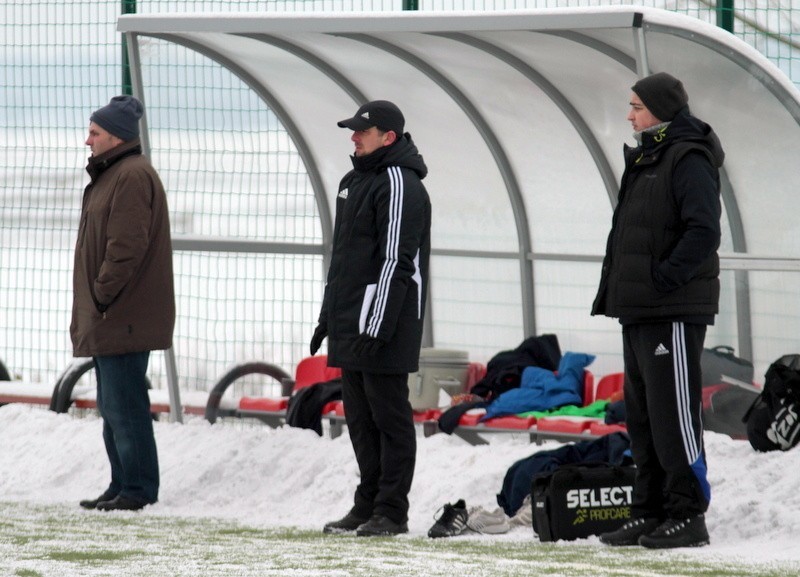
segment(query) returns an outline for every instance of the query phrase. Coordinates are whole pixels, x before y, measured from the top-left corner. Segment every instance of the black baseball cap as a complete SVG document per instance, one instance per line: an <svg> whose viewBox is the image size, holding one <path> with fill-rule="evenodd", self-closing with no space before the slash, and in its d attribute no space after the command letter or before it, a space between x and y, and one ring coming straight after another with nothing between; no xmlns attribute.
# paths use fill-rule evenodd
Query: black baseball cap
<svg viewBox="0 0 800 577"><path fill-rule="evenodd" d="M398 107L393 102L382 100L375 100L362 105L353 117L337 122L338 126L344 128L349 128L355 131L365 130L374 126L384 131L394 131L398 137L403 136L404 122L404 116Z"/></svg>

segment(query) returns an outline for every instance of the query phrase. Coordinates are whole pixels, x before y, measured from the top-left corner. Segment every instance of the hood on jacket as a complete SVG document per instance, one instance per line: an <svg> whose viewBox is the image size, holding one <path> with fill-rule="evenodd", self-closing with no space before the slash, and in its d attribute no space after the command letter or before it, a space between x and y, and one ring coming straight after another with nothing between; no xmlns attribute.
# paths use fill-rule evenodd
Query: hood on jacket
<svg viewBox="0 0 800 577"><path fill-rule="evenodd" d="M397 166L413 170L422 181L428 173L426 164L412 140L410 133L407 132L390 146L380 148L365 156L351 156L354 169L359 172L379 171L389 166Z"/></svg>
<svg viewBox="0 0 800 577"><path fill-rule="evenodd" d="M678 142L692 142L700 145L707 149L709 157L717 169L723 165L725 154L718 136L708 124L690 114L684 109L676 116L674 120L657 131L653 132L643 132L642 137L642 147L645 153L656 153L662 148Z"/></svg>
<svg viewBox="0 0 800 577"><path fill-rule="evenodd" d="M128 156L142 154L142 147L139 137L135 139L125 142L97 156L90 156L87 163L86 170L93 181L111 165Z"/></svg>

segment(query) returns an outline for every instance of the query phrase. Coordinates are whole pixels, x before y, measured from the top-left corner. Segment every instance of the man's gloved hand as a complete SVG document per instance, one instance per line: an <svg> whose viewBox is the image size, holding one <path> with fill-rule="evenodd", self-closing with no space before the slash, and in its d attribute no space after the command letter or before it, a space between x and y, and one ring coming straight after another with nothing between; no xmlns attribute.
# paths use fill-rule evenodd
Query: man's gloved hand
<svg viewBox="0 0 800 577"><path fill-rule="evenodd" d="M352 350L355 356L375 356L385 343L384 341L370 336L364 333L362 333L353 341Z"/></svg>
<svg viewBox="0 0 800 577"><path fill-rule="evenodd" d="M327 325L321 322L316 328L310 342L310 352L311 356L315 355L321 346L322 342L326 337L328 333Z"/></svg>

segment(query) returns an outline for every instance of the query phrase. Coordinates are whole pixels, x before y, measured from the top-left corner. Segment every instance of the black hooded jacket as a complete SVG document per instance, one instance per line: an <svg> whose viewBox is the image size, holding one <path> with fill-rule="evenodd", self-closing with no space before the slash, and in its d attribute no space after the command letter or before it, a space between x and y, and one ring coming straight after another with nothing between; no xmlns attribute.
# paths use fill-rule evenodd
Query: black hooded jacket
<svg viewBox="0 0 800 577"><path fill-rule="evenodd" d="M328 362L330 366L375 373L399 374L417 371L423 328L430 248L431 206L428 194L421 181L427 174L427 167L407 132L393 144L361 157L352 157L354 167L341 181L337 198L332 255L319 322L328 327ZM355 356L351 344L363 332L386 343L374 356Z"/></svg>
<svg viewBox="0 0 800 577"><path fill-rule="evenodd" d="M658 321L679 321L712 324L714 315L718 312L720 220L721 215L719 170L724 160L724 154L718 138L709 125L690 115L685 109L669 124L655 132L643 132L641 146L635 148L625 147L625 170L608 240L598 292L591 313L620 318L622 323Z"/></svg>

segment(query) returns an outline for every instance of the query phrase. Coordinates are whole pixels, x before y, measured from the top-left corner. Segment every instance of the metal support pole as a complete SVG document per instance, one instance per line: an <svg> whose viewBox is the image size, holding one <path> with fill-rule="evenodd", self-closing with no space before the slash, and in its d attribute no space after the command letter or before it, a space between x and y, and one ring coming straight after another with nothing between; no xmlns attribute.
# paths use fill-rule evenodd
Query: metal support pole
<svg viewBox="0 0 800 577"><path fill-rule="evenodd" d="M131 83L131 93L145 104L145 111L140 121L140 139L142 147L142 153L150 158L151 152L147 111L147 107L145 102L138 37L132 33L124 33L125 43L129 50L128 56L132 66L127 69ZM169 398L170 412L170 422L182 423L182 409L174 347L165 350L165 360Z"/></svg>
<svg viewBox="0 0 800 577"><path fill-rule="evenodd" d="M177 365L175 357L174 347L171 347L164 351L166 369L167 373L170 412L169 417L170 422L175 423L183 423L182 415L183 414L177 375Z"/></svg>
<svg viewBox="0 0 800 577"><path fill-rule="evenodd" d="M132 95L132 86L130 68L129 55L127 43L127 37L123 33L121 42L122 58L122 94L128 95ZM136 13L136 0L122 0L121 14L132 14Z"/></svg>
<svg viewBox="0 0 800 577"><path fill-rule="evenodd" d="M734 0L719 0L716 9L716 14L717 26L729 32L734 33Z"/></svg>

